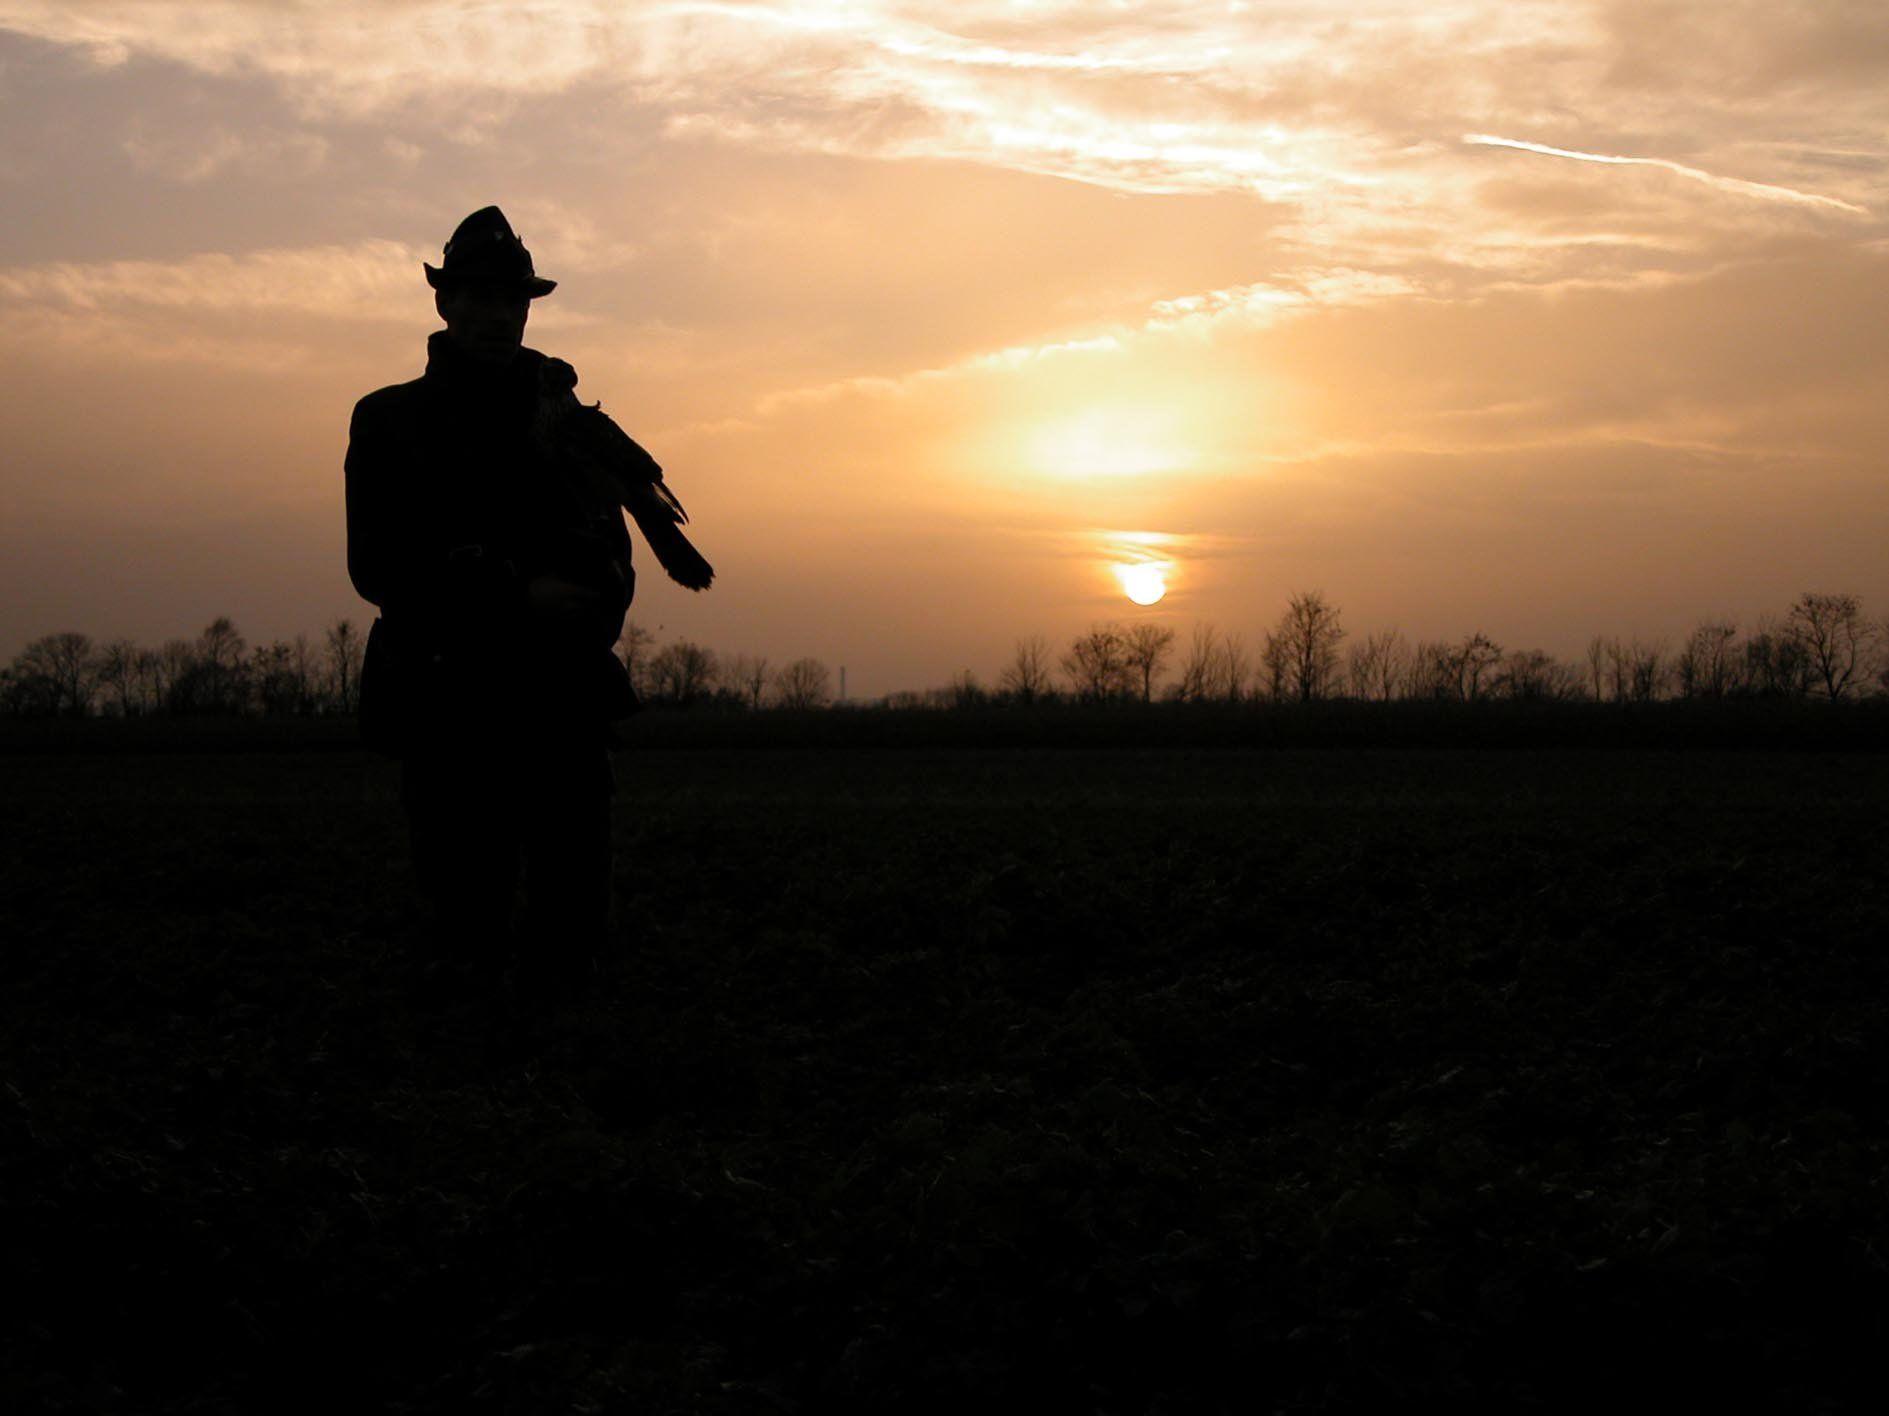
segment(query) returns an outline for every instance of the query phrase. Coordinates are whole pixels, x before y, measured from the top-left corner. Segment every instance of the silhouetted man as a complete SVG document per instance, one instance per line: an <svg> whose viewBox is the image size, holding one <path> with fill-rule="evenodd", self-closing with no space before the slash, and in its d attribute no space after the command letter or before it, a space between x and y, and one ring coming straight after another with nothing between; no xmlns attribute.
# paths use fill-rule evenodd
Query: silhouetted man
<svg viewBox="0 0 1889 1416"><path fill-rule="evenodd" d="M402 792L419 882L435 904L441 949L497 971L508 962L513 894L522 868L527 907L517 978L525 990L572 983L606 943L611 907L611 771L608 723L634 708L634 694L613 650L635 585L618 489L559 450L554 414L577 409L570 367L521 345L531 301L553 291L497 206L468 215L445 246L442 267L423 267L445 329L430 335L424 376L365 396L354 409L346 462L348 566L355 589L382 610L370 638L361 699L364 737L403 760Z"/></svg>

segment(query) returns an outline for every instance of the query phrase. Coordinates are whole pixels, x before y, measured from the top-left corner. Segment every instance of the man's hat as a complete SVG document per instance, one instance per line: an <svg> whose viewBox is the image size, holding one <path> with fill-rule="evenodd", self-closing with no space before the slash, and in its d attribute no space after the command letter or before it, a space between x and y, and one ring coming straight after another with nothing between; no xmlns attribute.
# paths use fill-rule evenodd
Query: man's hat
<svg viewBox="0 0 1889 1416"><path fill-rule="evenodd" d="M464 218L444 247L441 268L423 263L427 283L438 290L448 282L470 279L520 285L532 299L552 292L558 282L536 276L529 251L518 238L497 206L487 206Z"/></svg>

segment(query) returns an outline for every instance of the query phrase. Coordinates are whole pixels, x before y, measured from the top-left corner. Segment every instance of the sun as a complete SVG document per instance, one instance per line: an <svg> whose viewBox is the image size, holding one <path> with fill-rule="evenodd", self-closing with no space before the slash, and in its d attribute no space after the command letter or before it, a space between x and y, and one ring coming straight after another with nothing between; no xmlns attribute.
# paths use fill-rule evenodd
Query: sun
<svg viewBox="0 0 1889 1416"><path fill-rule="evenodd" d="M1137 605L1150 606L1160 601L1167 593L1167 579L1170 567L1158 561L1128 564L1117 564L1113 569L1127 597Z"/></svg>

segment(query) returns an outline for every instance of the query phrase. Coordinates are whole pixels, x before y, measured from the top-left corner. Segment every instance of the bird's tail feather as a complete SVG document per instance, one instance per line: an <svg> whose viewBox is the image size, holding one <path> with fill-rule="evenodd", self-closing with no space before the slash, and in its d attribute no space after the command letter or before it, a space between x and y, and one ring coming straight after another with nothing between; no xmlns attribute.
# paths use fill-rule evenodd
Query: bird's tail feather
<svg viewBox="0 0 1889 1416"><path fill-rule="evenodd" d="M654 507L631 505L630 511L657 560L672 580L686 588L698 591L708 588L713 581L713 568L681 531L676 521Z"/></svg>
<svg viewBox="0 0 1889 1416"><path fill-rule="evenodd" d="M679 500L659 476L650 485L657 496L672 513L677 524L684 525L689 524L689 517Z"/></svg>

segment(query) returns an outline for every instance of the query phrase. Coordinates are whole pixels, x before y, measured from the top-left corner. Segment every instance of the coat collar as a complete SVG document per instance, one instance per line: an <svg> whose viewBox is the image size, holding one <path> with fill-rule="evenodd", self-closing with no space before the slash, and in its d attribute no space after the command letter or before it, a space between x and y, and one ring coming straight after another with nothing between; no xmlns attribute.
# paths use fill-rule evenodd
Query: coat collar
<svg viewBox="0 0 1889 1416"><path fill-rule="evenodd" d="M534 349L521 347L510 363L501 369L495 370L464 357L446 331L440 330L428 336L425 379L450 391L485 396L535 389L546 357Z"/></svg>

